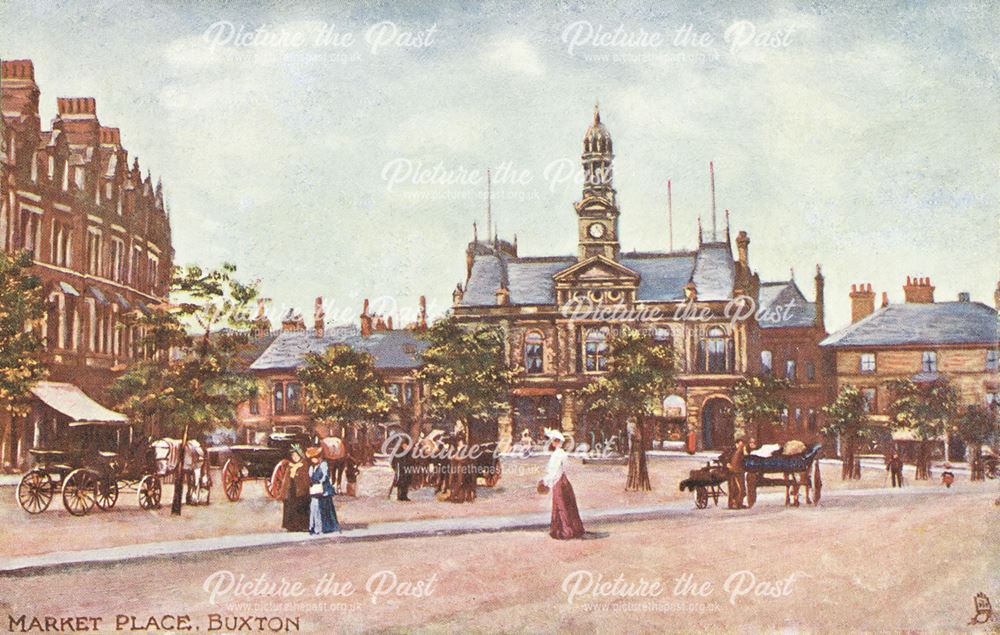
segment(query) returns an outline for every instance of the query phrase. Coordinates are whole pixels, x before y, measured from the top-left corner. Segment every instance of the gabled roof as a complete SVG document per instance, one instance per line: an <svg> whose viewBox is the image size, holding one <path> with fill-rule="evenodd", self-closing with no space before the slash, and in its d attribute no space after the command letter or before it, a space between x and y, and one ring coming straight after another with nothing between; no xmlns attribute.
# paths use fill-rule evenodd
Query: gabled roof
<svg viewBox="0 0 1000 635"><path fill-rule="evenodd" d="M309 331L281 332L250 366L250 370L293 370L303 366L305 353L323 353L333 345L346 345L356 350L371 353L376 369L409 369L420 367L420 354L428 347L428 343L419 339L409 330L379 331L363 338L356 330L334 330L319 337Z"/></svg>
<svg viewBox="0 0 1000 635"><path fill-rule="evenodd" d="M938 303L915 303L891 304L825 338L819 345L832 348L866 347L871 346L973 344L998 344L997 310L978 302L942 302Z"/></svg>
<svg viewBox="0 0 1000 635"><path fill-rule="evenodd" d="M553 276L555 280L573 278L578 274L585 274L589 271L600 270L610 271L612 275L620 276L630 278L637 281L639 276L635 271L602 255L598 255L571 265Z"/></svg>
<svg viewBox="0 0 1000 635"><path fill-rule="evenodd" d="M793 280L777 282L765 282L760 285L759 296L758 322L762 328L812 327L815 323L816 315L816 303L808 302Z"/></svg>

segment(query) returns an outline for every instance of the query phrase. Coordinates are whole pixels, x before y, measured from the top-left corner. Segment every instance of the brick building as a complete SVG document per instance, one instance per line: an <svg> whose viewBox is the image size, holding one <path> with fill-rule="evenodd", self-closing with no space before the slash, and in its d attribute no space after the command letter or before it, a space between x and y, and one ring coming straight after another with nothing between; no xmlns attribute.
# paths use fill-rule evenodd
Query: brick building
<svg viewBox="0 0 1000 635"><path fill-rule="evenodd" d="M416 335L426 329L426 306L422 297L418 321L404 329L394 329L391 316L387 318L370 312L369 303L365 300L359 326L326 327L321 298L317 298L312 329L307 329L301 314L291 310L283 317L281 332L258 339L267 345L249 366L258 383L260 395L256 400L240 405L237 411L237 438L239 442L253 442L258 434L291 426L300 426L323 436L340 435L341 431L313 425L305 406L305 395L297 375L307 353L321 353L334 346L346 346L371 354L376 371L401 405L383 425L407 428L406 422L400 422L400 413L405 411L418 423L422 418L421 400L423 391L414 374L420 365L420 353L428 345Z"/></svg>
<svg viewBox="0 0 1000 635"><path fill-rule="evenodd" d="M142 311L166 298L173 259L170 224L161 185L141 173L137 157L131 165L118 128L104 126L98 119L95 100L88 97L57 98L57 113L48 130L42 128L39 110L39 92L31 60L2 61L2 154L0 158L0 246L7 252L27 249L34 255L34 272L41 280L49 306L46 318L37 326L47 346L45 357L52 381L76 386L92 399L106 403L106 390L115 375L132 358L143 355L137 330L121 328L125 312ZM15 467L24 463L28 447L45 439L47 408L38 408L27 419L3 421L2 463Z"/></svg>
<svg viewBox="0 0 1000 635"><path fill-rule="evenodd" d="M760 367L763 372L785 378L791 385L785 392L787 407L782 414L781 426L771 426L763 432L761 442L781 442L794 438L809 442L820 441L823 424L822 408L834 398L833 384L832 355L819 347L819 343L827 336L824 317L824 278L818 264L814 281L815 300L809 303L793 278L784 282L766 282L761 285L759 299L761 309L758 313L758 324L760 328Z"/></svg>
<svg viewBox="0 0 1000 635"><path fill-rule="evenodd" d="M851 384L865 391L875 421L886 421L890 399L885 382L896 379L910 379L916 382L946 379L956 388L962 405L987 405L997 403L1000 386L998 371L998 352L997 309L972 300L967 293L959 294L957 301L935 302L934 289L929 278L908 277L903 290L905 303L891 305L884 291L880 308L875 310L875 294L870 284L851 285L852 324L832 334L820 344L835 356L835 388ZM959 445L952 443L956 455L962 454ZM1000 286L994 301L1000 307ZM907 440L904 433L898 440Z"/></svg>
<svg viewBox="0 0 1000 635"><path fill-rule="evenodd" d="M799 299L801 315L786 328L774 328L765 340L782 356L796 355L804 363L818 364L819 354L813 347L823 328L814 304L807 303L793 284L764 286L749 266L749 236L742 231L732 241L727 214L724 231L716 231L713 175L712 223L706 232L699 225L697 249L687 251L625 252L620 246L618 197L612 181L613 141L597 110L583 140L584 185L580 201L575 204L577 248L576 255L531 257L519 255L517 242L490 236L481 241L476 233L466 249L466 275L453 294L453 315L462 322L496 324L506 333L509 362L524 369L513 395L510 417L500 421L500 439L518 438L524 429L537 436L543 427L558 427L582 442L609 433L583 414L578 391L606 370L608 337L625 324L638 325L653 339L670 343L678 354L679 368L676 391L663 395L654 417L647 422L653 447L685 443L692 434L699 449L730 446L734 431L732 389L742 376L759 372L762 330L754 313L761 293L763 302L774 303L790 294ZM822 375L808 381L809 399L803 398L802 408L813 408ZM744 306L752 307L747 319L732 319L734 310ZM738 298L749 298L752 302L741 304Z"/></svg>

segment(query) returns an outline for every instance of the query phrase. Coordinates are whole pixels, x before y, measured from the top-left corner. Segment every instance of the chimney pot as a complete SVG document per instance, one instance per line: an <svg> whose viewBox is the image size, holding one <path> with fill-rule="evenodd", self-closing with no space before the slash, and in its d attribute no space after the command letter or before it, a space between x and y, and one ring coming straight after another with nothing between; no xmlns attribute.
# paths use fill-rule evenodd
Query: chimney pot
<svg viewBox="0 0 1000 635"><path fill-rule="evenodd" d="M958 301L961 302L970 302L970 293L968 292L960 292L958 295Z"/></svg>

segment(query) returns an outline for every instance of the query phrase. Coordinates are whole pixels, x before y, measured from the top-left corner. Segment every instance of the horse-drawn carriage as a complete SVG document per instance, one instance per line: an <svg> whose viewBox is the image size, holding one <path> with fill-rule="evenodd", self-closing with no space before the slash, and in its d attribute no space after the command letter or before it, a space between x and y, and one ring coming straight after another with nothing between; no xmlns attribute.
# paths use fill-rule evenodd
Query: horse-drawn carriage
<svg viewBox="0 0 1000 635"><path fill-rule="evenodd" d="M265 445L236 445L229 448L230 456L225 462L222 469L222 478L225 495L229 500L234 502L240 499L244 482L251 480L263 480L265 491L270 497L278 497L292 446L298 445L304 448L312 445L313 437L301 426L289 426L270 432Z"/></svg>
<svg viewBox="0 0 1000 635"><path fill-rule="evenodd" d="M680 491L694 491L696 508L706 508L711 497L717 506L719 495L728 495L721 485L733 478L745 478L747 505L751 508L756 502L758 486L784 486L786 490L785 505L799 506L799 489L805 485L807 504L819 504L822 490L822 481L818 458L823 445L815 444L807 448L795 441L783 447L779 445L766 446L744 457L742 474L734 473L730 468L733 448L722 453L719 458L709 463L703 468L690 471L689 478L680 482ZM782 475L776 478L768 475Z"/></svg>
<svg viewBox="0 0 1000 635"><path fill-rule="evenodd" d="M54 448L28 450L35 464L22 478L17 486L16 497L21 508L32 515L46 510L58 491L66 511L75 516L87 515L95 506L103 510L110 510L117 502L121 491L127 490L136 491L139 508L148 510L159 506L162 492L161 476L158 472L153 449L145 440L133 438L133 427L123 417L119 420L95 422L91 421L70 422L65 438Z"/></svg>

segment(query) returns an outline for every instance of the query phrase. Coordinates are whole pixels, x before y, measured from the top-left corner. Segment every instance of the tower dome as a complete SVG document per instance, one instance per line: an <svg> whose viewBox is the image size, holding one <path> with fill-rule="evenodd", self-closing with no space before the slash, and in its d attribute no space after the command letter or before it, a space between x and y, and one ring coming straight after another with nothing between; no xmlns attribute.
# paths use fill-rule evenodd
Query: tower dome
<svg viewBox="0 0 1000 635"><path fill-rule="evenodd" d="M600 119L599 106L595 103L593 123L586 131L584 139L584 153L605 153L610 154L612 151L612 142L610 134Z"/></svg>

